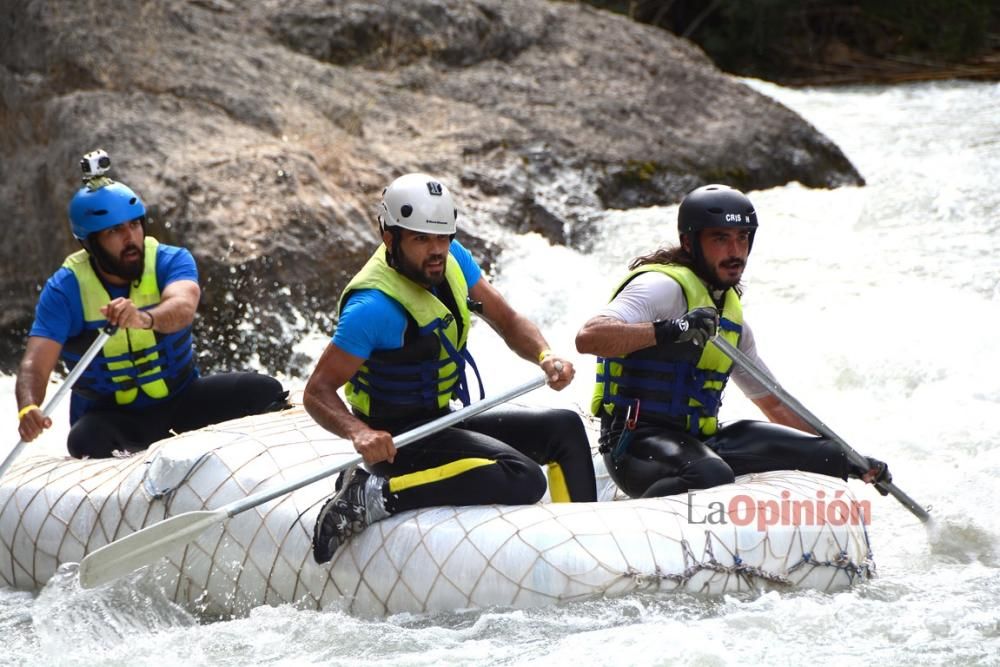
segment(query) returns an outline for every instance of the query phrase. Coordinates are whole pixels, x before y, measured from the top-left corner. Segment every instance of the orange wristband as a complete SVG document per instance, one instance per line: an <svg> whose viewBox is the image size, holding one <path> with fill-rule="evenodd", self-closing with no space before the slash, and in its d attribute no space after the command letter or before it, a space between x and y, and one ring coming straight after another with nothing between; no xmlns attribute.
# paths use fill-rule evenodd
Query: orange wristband
<svg viewBox="0 0 1000 667"><path fill-rule="evenodd" d="M18 415L18 421L22 420L26 414L32 410L40 408L35 404L30 404L19 410Z"/></svg>

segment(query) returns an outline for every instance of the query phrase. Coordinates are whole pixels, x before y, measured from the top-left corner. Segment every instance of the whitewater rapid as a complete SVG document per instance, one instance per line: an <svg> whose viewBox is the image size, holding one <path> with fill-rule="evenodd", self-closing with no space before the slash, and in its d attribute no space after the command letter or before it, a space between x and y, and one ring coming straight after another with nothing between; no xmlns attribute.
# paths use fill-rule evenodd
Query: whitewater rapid
<svg viewBox="0 0 1000 667"><path fill-rule="evenodd" d="M792 90L751 80L751 85L798 111L839 145L867 179L867 186L814 191L795 184L751 194L761 223L746 275L745 310L765 360L785 387L857 449L889 462L898 486L931 509L939 528L929 531L895 501L862 487L857 493L873 503L871 534L878 578L844 593L771 593L707 600L682 595L656 598L641 595L528 611L492 610L429 616L401 615L378 621L284 607L256 609L248 618L206 624L168 606L141 585L131 597L77 599L55 586L38 596L0 589L0 632L5 638L0 664L124 664L132 665L369 664L680 664L990 664L1000 664L1000 500L995 496L1000 465L1000 357L993 332L1000 323L999 219L1000 84L950 82L899 86ZM631 257L675 238L675 206L606 213L595 251L586 254L549 244L537 235L511 239L492 279L515 306L540 324L553 348L575 359L579 380L565 392L536 391L531 400L585 411L591 389L592 359L574 354L571 341L580 325L601 305ZM512 357L482 322L473 328L471 347L493 393L520 382L534 369ZM12 378L0 378L0 431L16 442ZM725 420L760 416L735 389L726 394L722 412ZM65 407L40 447L58 453L65 437ZM296 344L316 358L327 339L320 333ZM304 379L286 378L300 389Z"/></svg>

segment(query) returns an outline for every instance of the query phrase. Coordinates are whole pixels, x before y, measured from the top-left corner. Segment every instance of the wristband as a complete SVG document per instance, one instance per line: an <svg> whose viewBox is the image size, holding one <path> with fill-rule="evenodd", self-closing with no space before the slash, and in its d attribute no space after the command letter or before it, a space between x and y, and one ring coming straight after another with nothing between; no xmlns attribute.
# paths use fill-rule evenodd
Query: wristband
<svg viewBox="0 0 1000 667"><path fill-rule="evenodd" d="M31 404L22 408L18 413L18 420L19 422L23 419L26 414L32 410L40 408L35 404Z"/></svg>
<svg viewBox="0 0 1000 667"><path fill-rule="evenodd" d="M149 316L149 320L150 322L149 327L146 328L149 330L153 330L153 329L155 325L155 320L153 315L152 315L151 311L143 311L145 314Z"/></svg>
<svg viewBox="0 0 1000 667"><path fill-rule="evenodd" d="M553 354L550 349L547 348L542 350L539 354L538 359L539 364L544 361L544 359Z"/></svg>

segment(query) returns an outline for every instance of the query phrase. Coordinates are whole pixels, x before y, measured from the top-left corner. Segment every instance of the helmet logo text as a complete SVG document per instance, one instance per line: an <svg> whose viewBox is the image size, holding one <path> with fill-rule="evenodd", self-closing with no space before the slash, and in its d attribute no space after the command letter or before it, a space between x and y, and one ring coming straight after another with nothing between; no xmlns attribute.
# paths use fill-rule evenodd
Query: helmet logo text
<svg viewBox="0 0 1000 667"><path fill-rule="evenodd" d="M725 218L726 222L738 222L738 223L743 221L742 214L736 213L729 213L731 214L726 214Z"/></svg>
<svg viewBox="0 0 1000 667"><path fill-rule="evenodd" d="M443 192L443 188L441 184L437 182L431 181L427 183L427 187L430 195L435 196L442 196Z"/></svg>

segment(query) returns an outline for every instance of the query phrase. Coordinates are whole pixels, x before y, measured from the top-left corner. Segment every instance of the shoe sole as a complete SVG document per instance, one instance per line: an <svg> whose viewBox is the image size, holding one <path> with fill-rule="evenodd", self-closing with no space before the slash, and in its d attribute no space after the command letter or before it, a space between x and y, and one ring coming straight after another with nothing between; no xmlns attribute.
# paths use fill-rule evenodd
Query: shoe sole
<svg viewBox="0 0 1000 667"><path fill-rule="evenodd" d="M319 560L316 552L317 546L317 541L324 516L324 510L331 505L336 503L350 486L359 467L358 465L354 465L346 471L343 477L343 483L333 496L324 503L318 515L314 529L313 542L313 560L319 564L325 564L331 560L341 545L338 538L338 544L336 548L330 551L329 557L323 560Z"/></svg>

